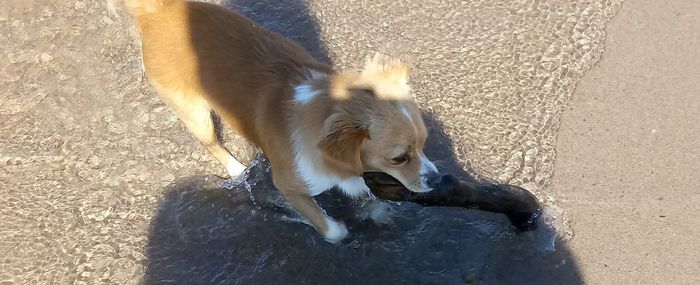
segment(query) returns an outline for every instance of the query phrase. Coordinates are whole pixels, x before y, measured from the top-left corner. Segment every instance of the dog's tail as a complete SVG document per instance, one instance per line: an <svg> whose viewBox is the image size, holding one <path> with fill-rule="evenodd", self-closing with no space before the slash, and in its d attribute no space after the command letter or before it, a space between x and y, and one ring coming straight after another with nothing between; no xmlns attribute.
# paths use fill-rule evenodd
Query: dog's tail
<svg viewBox="0 0 700 285"><path fill-rule="evenodd" d="M160 11L165 7L174 2L179 0L123 0L125 6L130 13L136 17L147 14L156 13Z"/></svg>

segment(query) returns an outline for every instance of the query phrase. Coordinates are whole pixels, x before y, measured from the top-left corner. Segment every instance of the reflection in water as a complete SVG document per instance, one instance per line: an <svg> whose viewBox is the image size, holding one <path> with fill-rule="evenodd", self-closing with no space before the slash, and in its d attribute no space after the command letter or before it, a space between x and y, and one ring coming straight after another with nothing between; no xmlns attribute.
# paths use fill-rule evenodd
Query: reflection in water
<svg viewBox="0 0 700 285"><path fill-rule="evenodd" d="M538 246L537 233L517 233L504 216L479 211L457 208L423 207L412 203L388 204L390 219L378 224L368 217L378 208L376 201L351 201L332 190L316 198L331 215L345 221L350 231L350 237L336 245L327 243L291 209L271 184L268 164L258 156L245 179L223 183L215 177L194 177L173 185L160 205L159 213L152 223L147 252L146 283L249 284L281 284L286 281L295 284L356 284L360 283L461 284L481 281L486 284L534 282L580 283L571 259L564 248L553 251Z"/></svg>

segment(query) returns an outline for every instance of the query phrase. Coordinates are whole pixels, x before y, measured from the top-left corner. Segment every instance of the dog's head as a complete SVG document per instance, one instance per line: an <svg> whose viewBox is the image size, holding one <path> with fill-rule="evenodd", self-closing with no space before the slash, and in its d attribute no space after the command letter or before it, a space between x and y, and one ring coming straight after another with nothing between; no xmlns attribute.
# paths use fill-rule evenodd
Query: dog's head
<svg viewBox="0 0 700 285"><path fill-rule="evenodd" d="M430 191L430 181L438 177L438 172L435 166L422 152L428 134L419 109L413 98L408 82L408 68L402 63L388 59L382 56L376 56L369 60L361 73L352 75L337 75L334 83L329 86L331 97L338 101L329 117L325 120L320 141L318 145L327 163L349 175L360 175L366 171L380 171L388 174L399 180L409 191L420 192Z"/></svg>

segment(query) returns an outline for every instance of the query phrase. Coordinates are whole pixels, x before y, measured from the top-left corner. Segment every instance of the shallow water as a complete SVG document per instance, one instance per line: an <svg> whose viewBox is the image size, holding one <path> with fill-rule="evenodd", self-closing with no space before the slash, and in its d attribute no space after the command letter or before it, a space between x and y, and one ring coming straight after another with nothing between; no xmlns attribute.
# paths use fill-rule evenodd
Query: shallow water
<svg viewBox="0 0 700 285"><path fill-rule="evenodd" d="M501 215L463 209L425 208L408 203L389 205L395 216L392 223L378 226L364 219L368 210L349 208L332 193L322 197L331 214L346 221L351 230L350 238L338 245L329 245L278 200L257 194L253 202L244 186L229 190L218 186L219 180L205 175L225 173L223 169L187 132L177 118L158 97L143 76L138 48L128 17L110 16L102 0L50 1L12 0L0 6L0 58L0 71L0 210L0 284L138 284L145 280L178 283L262 283L289 278L297 283L420 283L459 283L506 284L579 283L580 279L571 252L553 233L571 236L555 203L548 202L552 229L518 235ZM605 24L622 1L610 0L580 1L352 1L318 0L310 1L212 0L240 11L298 41L319 58L333 62L339 69L358 69L366 55L379 51L405 58L412 66L411 82L431 132L426 153L442 169L466 179L470 176L522 186L547 199L546 187L551 180L559 118L578 81L602 54ZM249 157L250 148L238 137L225 133L226 146L239 158ZM251 192L272 188L258 182Z"/></svg>

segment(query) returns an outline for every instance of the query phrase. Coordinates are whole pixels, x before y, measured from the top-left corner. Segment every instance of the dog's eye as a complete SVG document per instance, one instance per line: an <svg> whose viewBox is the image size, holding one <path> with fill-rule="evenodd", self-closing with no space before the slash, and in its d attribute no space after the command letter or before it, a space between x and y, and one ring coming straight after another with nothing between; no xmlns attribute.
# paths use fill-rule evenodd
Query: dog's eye
<svg viewBox="0 0 700 285"><path fill-rule="evenodd" d="M405 153L392 159L392 164L396 165L400 165L408 161L409 160L409 156L408 153Z"/></svg>

